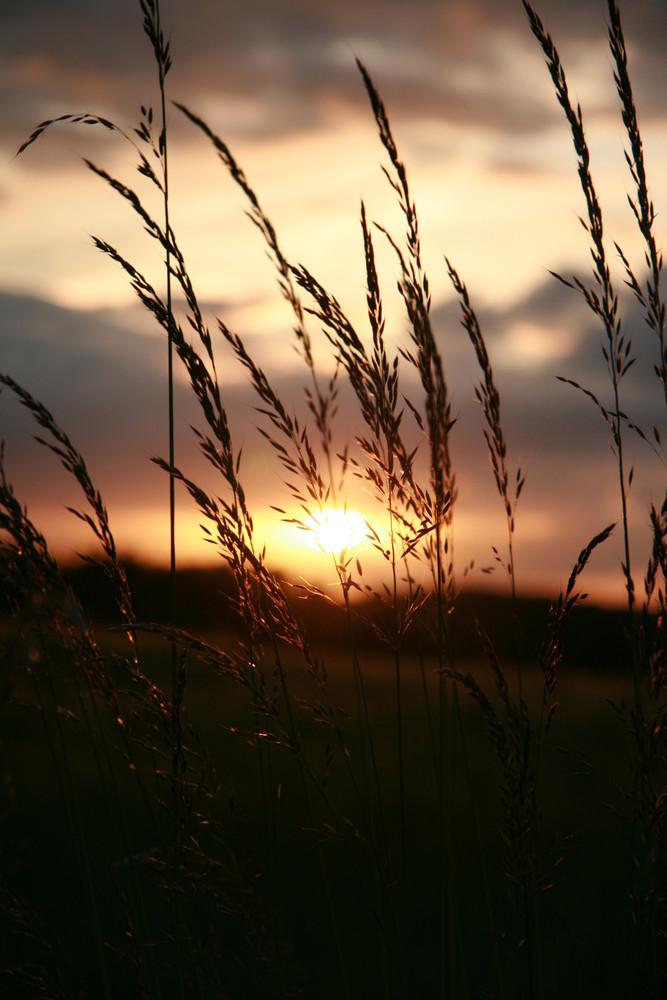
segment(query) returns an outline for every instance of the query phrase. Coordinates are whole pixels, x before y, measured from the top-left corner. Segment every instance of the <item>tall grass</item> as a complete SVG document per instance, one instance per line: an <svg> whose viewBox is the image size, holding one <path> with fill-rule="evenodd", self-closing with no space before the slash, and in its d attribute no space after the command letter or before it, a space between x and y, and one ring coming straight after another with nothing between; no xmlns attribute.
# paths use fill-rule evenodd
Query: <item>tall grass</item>
<svg viewBox="0 0 667 1000"><path fill-rule="evenodd" d="M624 554L622 567L627 595L627 626L630 638L634 703L627 716L634 743L632 803L633 826L632 849L637 879L632 891L633 910L639 950L655 954L656 938L665 934L664 915L659 915L656 863L664 848L665 818L663 798L665 753L665 709L656 702L655 665L665 659L664 634L643 664L639 634L647 620L649 604L654 596L655 558L664 545L663 519L667 508L667 492L660 515L653 506L650 513L654 545L644 582L645 598L641 616L636 615L635 581L632 569L628 505L633 473L626 460L627 434L635 434L648 444L648 433L631 421L622 409L622 393L628 373L636 361L630 336L625 332L619 309L619 299L607 260L602 211L591 172L589 150L585 136L581 108L574 109L569 96L566 76L553 42L532 6L523 2L532 30L542 47L559 102L565 113L577 157L579 176L586 203L586 216L581 222L590 239L594 285L578 277L563 282L578 291L603 328L602 352L609 376L611 398L607 404L574 379L564 379L590 399L609 427L617 465ZM642 144L629 74L626 50L618 4L609 0L609 40L614 69L614 78L628 140L625 157L635 193L627 198L645 246L646 279L639 281L622 247L613 243L625 270L626 282L642 307L645 324L657 338L657 357L654 372L665 391L665 313L661 290L662 258L654 234L655 211L649 196ZM657 423L652 427L656 457L666 464ZM658 594L658 613L660 621L664 595ZM657 987L658 970L655 964L651 974Z"/></svg>
<svg viewBox="0 0 667 1000"><path fill-rule="evenodd" d="M50 412L7 373L0 381L35 418L42 442L82 490L83 509L72 511L89 526L117 607L116 627L109 636L91 621L0 465L1 582L7 608L5 670L16 710L24 705L31 742L29 776L38 791L53 774L60 794L47 793L54 841L41 917L34 916L36 890L18 847L2 861L6 985L9 995L335 997L589 996L619 983L615 956L605 973L593 933L579 924L577 884L593 875L559 827L563 774L555 765L554 736L566 744L572 720L557 718L563 639L589 561L615 528L609 524L581 545L565 590L552 601L533 649L522 638L520 579L515 553L524 473L513 465L501 418L501 391L469 289L449 257L444 260L479 373L476 393L494 486L506 518L507 543L493 550L506 575L513 631L510 656L480 619L474 665L462 657L455 638L464 578L453 557L458 493L451 444L456 431L446 377L447 343L432 323L430 282L423 268L418 212L384 103L365 65L358 64L386 160L383 170L400 210L404 232L395 234L360 210L368 330L356 330L337 299L305 265L287 260L259 198L225 142L192 110L175 105L213 149L246 200L294 317L293 337L309 377L304 421L279 394L270 374L221 316L211 333L170 218L165 78L172 64L157 2L139 1L158 71L160 133L153 137L153 109L144 106L134 135L95 115L67 114L39 125L20 148L21 154L56 123L99 125L122 134L137 152L139 178L161 194L161 218L148 211L143 193L87 160L87 166L119 195L165 254L164 286L158 289L114 244L95 236L95 246L124 271L141 304L154 316L167 344L169 455L155 460L170 481L170 568L176 594L174 488L188 492L233 582L231 625L217 638L182 628L175 599L165 622L139 621L104 503L79 452ZM580 108L574 109L557 49L531 4L523 3L570 128L586 207L582 222L591 246L594 279L556 277L580 293L601 324L602 359L610 377L608 402L570 376L562 378L590 398L610 429L617 464L628 660L615 710L625 727L632 771L609 776L624 785L627 836L619 838L611 812L595 831L614 850L610 918L601 902L594 919L623 920L614 940L629 971L624 995L660 995L665 986L665 849L667 501L649 510L653 539L639 604L630 556L628 436L664 460L658 424L647 434L623 410L623 390L635 358L622 322ZM359 478L385 514L366 523L368 539L386 565L386 584L374 590L352 551L332 553L337 595L305 585L293 600L258 541L244 488L242 454L232 438L218 358L221 345L246 373L261 422L298 513L276 512L304 530L333 503L343 504L347 477ZM610 48L628 143L627 161L636 193L630 202L645 249L647 277L638 276L620 247L615 248L657 348L656 377L667 385L659 251L618 6L609 0ZM218 481L214 491L201 485L173 453L173 351L177 355L200 411L194 440ZM383 281L376 264L376 241L386 241L396 256L408 339L395 351L385 336ZM339 442L334 418L342 379L350 389L359 419L354 439ZM337 613L338 642L327 648L308 621L312 602ZM316 325L330 347L333 374L316 366L311 327ZM20 808L31 811L24 790L4 811L7 831L21 831ZM74 860L77 873L61 878L52 868ZM568 982L559 978L564 949L568 955ZM588 745L604 759L612 747ZM488 774L497 782L490 807Z"/></svg>

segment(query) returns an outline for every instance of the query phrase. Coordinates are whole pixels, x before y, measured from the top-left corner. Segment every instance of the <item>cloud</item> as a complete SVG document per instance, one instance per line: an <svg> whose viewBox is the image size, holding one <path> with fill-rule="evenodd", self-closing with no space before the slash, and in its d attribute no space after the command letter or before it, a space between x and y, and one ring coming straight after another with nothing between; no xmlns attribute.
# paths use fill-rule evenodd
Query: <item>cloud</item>
<svg viewBox="0 0 667 1000"><path fill-rule="evenodd" d="M141 551L141 543L166 515L165 475L150 462L151 455L166 455L165 343L159 331L150 329L138 311L71 311L38 300L4 294L0 298L6 369L44 402L82 453L119 529L120 548ZM517 551L523 586L565 580L581 547L608 522L618 519L617 483L608 430L587 399L555 380L557 371L598 386L594 362L597 333L564 287L548 282L529 298L498 314L479 311L492 360L508 329L518 322L547 322L554 337L563 329L573 333L570 351L555 365L528 370L505 360L495 368L511 476L520 467L527 480L517 519ZM457 558L461 565L473 558L478 566L493 563L491 545L502 549L505 532L502 504L496 493L482 434L482 414L472 395L480 375L453 303L434 311L433 321L442 349L456 422L452 435L453 456L459 484ZM48 532L64 533L63 508L82 501L60 470L56 458L28 441L34 427L7 390L0 397L0 426L7 443L7 467L20 499L39 515ZM285 504L284 474L272 449L255 429L262 420L252 388L235 375L225 377L223 394L236 447L243 450L241 478L262 524L267 520L270 504ZM629 435L627 459L637 466L632 498L633 530L646 546L647 504L660 501L665 477L646 447ZM205 426L181 378L177 385L177 464L212 491L221 494L224 487L197 456L190 425ZM249 341L279 395L302 422L307 418L304 390L308 373L281 365L276 375L262 337ZM648 365L637 365L629 400L635 417L648 418L657 398ZM340 451L360 429L358 408L348 388L342 384L335 446ZM599 573L617 575L619 539L595 557ZM420 391L415 376L407 374L400 390L418 404ZM187 532L200 533L191 504L184 499L180 502L192 525ZM235 371L222 343L217 341L224 372Z"/></svg>
<svg viewBox="0 0 667 1000"><path fill-rule="evenodd" d="M377 163L386 161L353 55L365 59L384 98L418 206L424 248L445 248L469 275L473 265L505 300L534 283L542 246L545 266L560 266L579 234L575 218L582 205L568 132L539 51L518 3L457 2L402 4L365 0L361 4L248 3L227 20L222 6L200 0L195 4L166 3L162 12L173 38L174 68L169 80L170 94L194 109L230 144L288 246L292 229L300 258L320 268L306 244L327 250L342 272L350 243L343 222L354 218L362 195L372 216L388 222L372 203L385 187ZM113 302L105 272L94 271L79 234L92 228L135 257L137 228L75 159L83 153L144 194L133 169L137 153L101 128L58 127L17 161L10 160L20 141L45 117L88 108L107 114L131 134L140 101L155 103L155 75L137 4L89 6L69 0L57 9L43 6L10 9L0 12L0 134L9 161L0 182L8 202L5 245L0 250L1 282L71 304ZM231 271L222 251L232 224L236 239L244 239L231 187L206 140L173 108L169 115L172 206L182 206L176 221L183 244L192 235L191 268L196 254L206 270L206 295L230 295L214 289ZM583 100L597 180L623 174L622 135L605 38L603 3L562 6L550 0L542 9L548 25L563 41L574 96ZM643 52L644 19L656 4L632 6L634 67L649 73L651 58ZM625 242L627 174L614 190L622 209L605 222L616 239ZM664 128L646 136L647 157L662 155L665 133ZM660 171L652 171L656 205L663 199ZM639 85L640 113L646 108L646 88Z"/></svg>
<svg viewBox="0 0 667 1000"><path fill-rule="evenodd" d="M162 448L165 434L160 432L159 414L165 410L160 388L163 353L158 332L153 340L129 333L127 329L104 312L66 310L36 299L5 294L0 296L0 311L3 327L3 365L6 372L46 406L114 495L123 469L133 481L146 482L146 457ZM37 499L48 486L49 476L46 467L57 469L57 461L28 443L28 434L37 429L6 388L0 399L3 432L7 440L8 466L16 471L18 481Z"/></svg>
<svg viewBox="0 0 667 1000"><path fill-rule="evenodd" d="M498 3L494 0L416 0L411 4L373 0L345 3L256 0L230 12L214 0L200 0L195 4L163 3L163 22L172 40L174 66L169 83L178 99L197 108L215 99L221 108L252 105L253 114L235 119L236 135L246 130L263 136L318 126L340 105L358 115L366 109L353 59L360 55L376 79L393 116L439 120L461 126L522 133L548 126L557 116L541 54L518 4ZM84 3L72 0L54 6L35 0L19 5L6 5L0 16L0 100L3 106L4 129L15 140L48 114L94 109L123 120L155 90L149 45L142 31L139 4ZM667 75L660 41L667 30L667 12L660 0L641 0L624 10L634 75L645 115L665 117L661 96ZM575 78L596 44L602 53L607 42L603 5L545 0L538 7ZM611 85L603 108L608 112L616 106ZM611 79L606 55L598 67Z"/></svg>

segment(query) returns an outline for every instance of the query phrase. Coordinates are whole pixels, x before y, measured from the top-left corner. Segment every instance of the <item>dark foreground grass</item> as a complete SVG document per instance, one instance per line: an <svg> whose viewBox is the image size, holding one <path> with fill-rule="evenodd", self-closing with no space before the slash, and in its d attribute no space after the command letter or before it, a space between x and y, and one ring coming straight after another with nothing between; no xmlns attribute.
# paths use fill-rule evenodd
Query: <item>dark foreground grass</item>
<svg viewBox="0 0 667 1000"><path fill-rule="evenodd" d="M188 711L218 768L218 786L213 811L240 885L260 912L245 915L258 937L254 959L233 920L216 926L216 933L225 936L227 995L272 996L301 989L307 997L339 996L338 958L326 909L306 798L300 789L295 759L278 753L271 762L276 834L269 853L256 751L230 729L253 728L253 711L236 686L193 664L188 690ZM543 913L544 964L558 972L543 995L581 997L618 995L619 983L626 983L630 995L635 972L628 964L629 917L617 886L631 879L624 820L613 815L619 804L618 784L628 781L628 763L620 727L605 699L631 697L631 684L617 673L576 669L562 676L559 744L549 748L544 757L545 828L560 832L559 864ZM57 958L67 983L85 983L95 996L96 971L90 922L59 786L58 771L28 684L12 692L24 708L3 713L4 768L12 777L12 803L5 825L5 856L14 866L13 888L17 896L31 899L44 922L44 937L58 939ZM474 798L463 774L453 783L451 865L458 931L457 954L467 995L496 994L497 976L493 942L503 925L490 923L487 892L493 914L502 914L505 889L497 833L500 817L495 790L500 772L472 699L462 700L463 731ZM395 982L388 995L433 996L439 988L439 894L434 869L438 853L437 797L428 736L420 727L423 694L417 657L405 662L403 697L405 732L404 758L409 862L401 952L409 974L409 993ZM359 882L373 878L362 849L344 848L335 830L317 832L331 881L332 905L342 918L339 930L354 997L378 995L378 934ZM116 878L125 861L106 815L106 806L84 726L73 724L67 731L67 752L87 838L95 891L108 940L123 952L127 930L119 912ZM400 808L391 674L381 649L363 657L388 828L397 829ZM153 835L135 783L122 767L112 718L105 720L112 755L118 756L118 793L137 853L153 851ZM343 648L323 649L330 667L332 694L349 713L345 741L356 767L360 750L354 727L355 679ZM351 825L362 826L359 804L346 781L342 761L334 762L327 781L328 793ZM149 640L143 669L168 683L168 661L161 641ZM25 939L3 934L3 961L12 965L25 953L37 959ZM112 957L115 996L135 988L131 966ZM294 694L309 686L300 664L286 661ZM489 681L489 667L481 661L469 664L480 684ZM527 695L541 684L535 664L526 673ZM318 748L318 733L304 733L308 754ZM266 962L272 948L280 954L280 974ZM158 956L170 945L155 941ZM145 906L164 906L148 896ZM161 987L173 996L167 977Z"/></svg>
<svg viewBox="0 0 667 1000"><path fill-rule="evenodd" d="M615 528L609 524L575 547L568 584L543 610L538 630L519 596L520 572L513 556L524 473L512 464L491 357L464 279L448 257L446 267L480 376L476 391L493 482L506 519L506 540L493 549L509 593L500 631L491 613L470 611L454 555L457 491L450 446L455 427L447 382L446 339L432 326L430 283L423 269L417 210L384 105L366 68L359 64L404 228L398 236L360 214L368 329L360 335L335 298L304 266L289 263L253 188L227 146L195 113L176 105L216 154L244 196L276 269L280 291L292 309L295 341L308 378L303 417L276 393L270 374L220 316L210 332L170 221L165 96L171 60L155 0L139 0L159 75L161 115L144 106L133 137L97 115L65 115L37 127L20 149L25 150L57 122L97 124L120 133L134 146L140 178L163 207L158 221L135 190L92 163L87 164L138 217L166 260L162 291L105 239L94 243L124 274L167 340L169 398L176 354L200 409L194 437L218 484L207 491L170 455L157 461L170 485L188 492L228 572L225 627L211 635L178 607L173 549L167 614L146 612L117 551L107 510L72 439L38 400L5 373L0 381L35 418L40 440L77 483L95 550L89 559L103 575L115 609L113 637L85 608L0 466L0 588L9 615L3 635L3 834L0 873L3 989L9 995L63 997L309 997L316 998L664 996L667 965L665 838L667 834L667 500L648 503L652 543L638 575L628 520L632 447L647 448L664 465L658 413L653 430L638 428L623 406L636 358L621 315L580 107L573 107L557 50L531 5L523 6L543 52L574 146L585 205L582 222L592 254L592 275L564 279L601 324L601 363L609 381L604 399L568 375L563 380L588 398L606 423L618 478L618 524L624 555L619 587L627 599L612 672L599 643L591 656L580 612L587 565ZM355 476L382 505L385 524L367 522L368 540L386 562L385 585L373 593L351 552L332 553L336 595L305 586L299 596L337 616L333 632L287 593L258 541L243 485L243 454L232 440L216 358L222 344L246 372L265 434L292 493L298 523L344 501L345 476ZM646 275L636 275L625 252L613 246L644 317L661 407L667 369L658 247L618 7L609 0L610 50L628 144L631 203L645 257ZM377 238L395 251L407 336L397 353L386 343L382 283L374 257ZM357 407L358 429L350 442L336 439L339 380L346 379ZM308 323L317 327L332 351L329 371L316 370Z"/></svg>

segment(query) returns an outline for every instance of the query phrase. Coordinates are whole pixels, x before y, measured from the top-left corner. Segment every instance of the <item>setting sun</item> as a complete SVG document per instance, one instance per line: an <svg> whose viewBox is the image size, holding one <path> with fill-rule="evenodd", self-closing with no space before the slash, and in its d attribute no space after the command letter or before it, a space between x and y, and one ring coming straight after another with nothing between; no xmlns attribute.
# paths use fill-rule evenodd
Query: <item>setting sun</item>
<svg viewBox="0 0 667 1000"><path fill-rule="evenodd" d="M324 510L316 512L311 516L308 526L313 531L313 539L316 546L323 551L337 555L347 552L363 543L368 534L368 530L364 518L357 510L344 508L325 508Z"/></svg>

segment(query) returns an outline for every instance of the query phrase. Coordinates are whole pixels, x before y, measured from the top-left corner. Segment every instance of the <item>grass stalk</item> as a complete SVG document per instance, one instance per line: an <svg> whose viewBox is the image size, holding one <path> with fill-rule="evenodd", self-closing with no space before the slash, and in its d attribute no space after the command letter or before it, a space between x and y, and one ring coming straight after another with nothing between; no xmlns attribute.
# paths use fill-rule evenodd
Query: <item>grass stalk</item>
<svg viewBox="0 0 667 1000"><path fill-rule="evenodd" d="M626 447L628 430L632 430L644 443L649 443L648 435L625 416L621 408L621 385L635 361L630 338L622 329L617 295L613 286L605 254L602 213L590 172L590 154L584 134L581 109L574 110L570 101L564 72L554 45L534 10L524 2L531 26L543 49L559 102L565 112L578 160L578 171L587 206L587 221L582 223L590 238L595 286L589 288L578 277L568 281L557 275L565 284L578 290L603 327L604 335L602 347L612 389L612 407L606 408L592 392L571 379L564 379L591 399L609 426L615 451L621 512L623 553L622 570L625 588L633 690L633 706L629 726L635 746L632 800L632 849L638 871L632 896L636 923L638 913L651 891L641 884L647 871L643 848L649 833L643 825L645 816L652 814L656 804L651 786L655 776L656 757L651 760L646 748L651 740L648 731L656 723L647 721L640 654L641 627L636 612L635 586L632 566L628 496L634 472L627 473ZM628 141L625 157L637 197L628 196L628 201L646 248L645 258L648 274L645 283L637 278L627 256L616 242L615 248L625 268L626 282L642 308L645 322L658 339L658 360L654 368L666 400L665 310L660 289L662 254L658 251L653 229L655 213L648 191L642 143L628 69L627 54L618 4L613 0L608 0L610 49L614 67L614 78ZM654 450L664 462L660 433L653 424Z"/></svg>
<svg viewBox="0 0 667 1000"><path fill-rule="evenodd" d="M142 11L144 15L144 29L153 48L157 68L160 99L160 132L157 143L157 154L161 166L162 178L161 184L165 240L164 244L167 323L167 363L169 520L170 613L172 622L176 622L177 604L175 482L174 383L174 324L172 290L172 266L171 259L168 137L166 105L166 78L171 65L169 42L165 40L161 25L159 0L140 0ZM171 654L173 724L175 744L173 779L176 787L178 780L178 765L183 687L180 682L179 657L177 648L172 645Z"/></svg>

